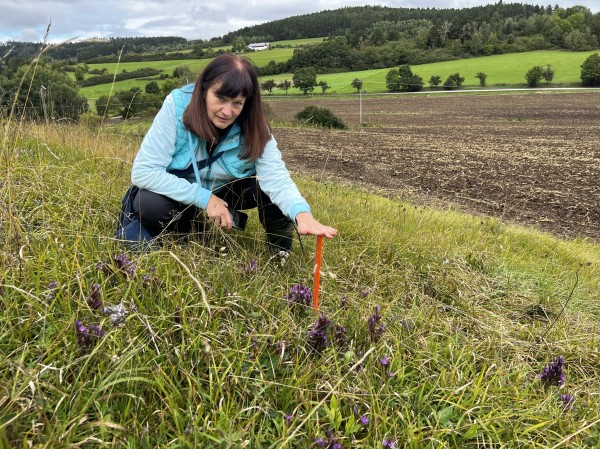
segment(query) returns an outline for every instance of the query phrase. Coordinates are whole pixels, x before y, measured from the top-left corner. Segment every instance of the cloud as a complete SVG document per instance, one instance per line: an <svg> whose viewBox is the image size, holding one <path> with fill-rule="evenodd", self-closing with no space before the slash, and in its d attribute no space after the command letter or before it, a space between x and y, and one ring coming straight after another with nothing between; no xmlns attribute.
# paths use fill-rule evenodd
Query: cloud
<svg viewBox="0 0 600 449"><path fill-rule="evenodd" d="M348 6L360 6L368 4L396 7L464 8L496 2L483 0L429 0L425 3L417 0L366 0L317 0L309 2L302 0L250 0L246 1L232 0L216 0L203 4L180 0L2 0L0 12L0 42L11 40L42 42L47 28L51 24L48 40L54 43L76 38L154 36L177 36L189 39L207 39L220 36L243 27L289 17ZM579 1L567 0L559 3L563 8L581 4L596 12L600 11L600 0ZM551 3L539 2L541 7Z"/></svg>

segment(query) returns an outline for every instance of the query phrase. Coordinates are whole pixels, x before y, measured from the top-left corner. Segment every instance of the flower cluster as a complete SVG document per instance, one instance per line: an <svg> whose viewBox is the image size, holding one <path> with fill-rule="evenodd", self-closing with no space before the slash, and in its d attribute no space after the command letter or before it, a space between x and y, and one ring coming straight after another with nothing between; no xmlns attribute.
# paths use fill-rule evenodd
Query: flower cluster
<svg viewBox="0 0 600 449"><path fill-rule="evenodd" d="M258 271L258 265L256 260L255 259L251 259L245 266L244 268L244 272L248 274L249 273L253 273Z"/></svg>
<svg viewBox="0 0 600 449"><path fill-rule="evenodd" d="M381 337L385 331L386 327L384 323L380 323L381 319L380 310L380 306L376 304L375 309L375 313L369 317L368 322L368 326L369 332L373 341L378 341Z"/></svg>
<svg viewBox="0 0 600 449"><path fill-rule="evenodd" d="M341 350L344 351L347 349L348 345L347 329L343 326L335 324L334 329L334 338L336 346Z"/></svg>
<svg viewBox="0 0 600 449"><path fill-rule="evenodd" d="M103 299L101 285L96 283L92 285L91 290L90 296L85 300L90 308L90 309L99 311L103 309Z"/></svg>
<svg viewBox="0 0 600 449"><path fill-rule="evenodd" d="M98 325L92 324L86 327L80 320L76 320L75 325L77 340L78 345L80 349L85 349L94 346L104 335L104 331Z"/></svg>
<svg viewBox="0 0 600 449"><path fill-rule="evenodd" d="M326 314L321 314L315 322L312 327L307 333L309 346L315 351L319 353L326 349L329 345L328 331L332 324L331 320L327 316Z"/></svg>
<svg viewBox="0 0 600 449"><path fill-rule="evenodd" d="M574 398L575 400L574 396L567 394L561 394L560 397L563 407L563 411L567 411L573 408Z"/></svg>
<svg viewBox="0 0 600 449"><path fill-rule="evenodd" d="M291 287L287 296L288 305L290 306L297 305L310 306L312 301L312 293L311 289L307 286L303 284L296 284Z"/></svg>
<svg viewBox="0 0 600 449"><path fill-rule="evenodd" d="M127 277L132 278L135 276L136 269L136 265L131 261L127 257L124 253L119 253L112 258L116 264L119 271L123 272Z"/></svg>
<svg viewBox="0 0 600 449"><path fill-rule="evenodd" d="M561 354L561 356L554 358L543 370L538 376L542 382L545 387L553 385L560 386L564 385L566 378L566 374L564 370L564 358Z"/></svg>
<svg viewBox="0 0 600 449"><path fill-rule="evenodd" d="M390 438L384 438L382 441L382 448L391 449L396 449L397 447L395 441L394 441Z"/></svg>
<svg viewBox="0 0 600 449"><path fill-rule="evenodd" d="M332 429L328 429L326 432L326 438L316 438L311 446L311 448L319 447L323 448L332 449L342 449L342 445L336 438Z"/></svg>

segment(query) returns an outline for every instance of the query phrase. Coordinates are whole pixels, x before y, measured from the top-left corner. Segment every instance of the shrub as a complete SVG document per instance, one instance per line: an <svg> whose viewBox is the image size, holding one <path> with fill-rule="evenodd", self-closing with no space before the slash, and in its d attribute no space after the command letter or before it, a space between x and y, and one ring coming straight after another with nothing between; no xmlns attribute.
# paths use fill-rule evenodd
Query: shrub
<svg viewBox="0 0 600 449"><path fill-rule="evenodd" d="M583 86L600 86L600 54L594 53L587 58L581 66L581 78Z"/></svg>
<svg viewBox="0 0 600 449"><path fill-rule="evenodd" d="M303 110L297 113L295 117L302 122L329 128L344 129L348 128L343 122L343 121L336 116L327 108L320 108L316 106L308 106Z"/></svg>

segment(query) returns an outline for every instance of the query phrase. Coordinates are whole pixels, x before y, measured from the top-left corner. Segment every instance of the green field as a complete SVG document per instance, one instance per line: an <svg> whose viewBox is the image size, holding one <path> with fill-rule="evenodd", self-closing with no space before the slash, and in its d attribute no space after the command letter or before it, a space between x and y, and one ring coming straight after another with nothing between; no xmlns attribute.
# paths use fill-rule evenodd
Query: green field
<svg viewBox="0 0 600 449"><path fill-rule="evenodd" d="M449 75L459 72L465 79L463 87L479 87L479 82L475 75L479 71L488 74L487 83L488 87L523 87L525 83L525 74L533 65L551 65L555 72L553 86L576 86L580 84L580 67L587 57L598 51L578 52L556 51L535 51L529 52L499 55L411 66L413 72L423 78L425 87L428 87L428 80L433 75L439 75L443 82ZM326 80L331 87L326 93L331 94L348 94L356 91L350 86L353 79L358 78L363 80L363 88L368 93L379 93L386 92L385 78L390 68L372 70L319 75L318 80ZM199 72L209 62L208 58L198 60L174 60L147 62L100 64L90 64L90 69L105 68L111 73L120 72L124 70L131 71L144 67L153 67L170 74L178 65L188 65L192 71ZM265 51L248 53L244 55L260 67L266 65L270 60L285 61L292 56L293 48L284 48ZM91 99L110 93L110 84L81 88L81 95ZM114 84L113 90L126 90L132 87L144 87L149 80L128 80ZM292 80L293 74L288 73L275 76L263 77L261 82L267 79L274 79L279 82L285 79ZM292 88L287 92L291 95L302 95L298 90ZM272 94L281 94L282 91L275 89ZM315 92L320 93L318 87Z"/></svg>

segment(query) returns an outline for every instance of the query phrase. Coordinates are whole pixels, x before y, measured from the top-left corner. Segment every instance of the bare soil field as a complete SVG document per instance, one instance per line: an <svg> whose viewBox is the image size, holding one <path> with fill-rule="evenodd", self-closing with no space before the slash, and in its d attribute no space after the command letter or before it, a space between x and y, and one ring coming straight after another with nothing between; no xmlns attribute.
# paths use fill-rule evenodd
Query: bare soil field
<svg viewBox="0 0 600 449"><path fill-rule="evenodd" d="M408 199L418 204L445 207L450 205L467 212L497 217L502 220L536 227L564 238L587 237L600 243L600 92L544 92L491 95L475 94L434 94L363 97L361 108L358 98L313 97L284 100L266 98L271 108L273 119L292 121L294 114L311 104L330 109L351 128L345 131L323 129L278 127L274 133L289 169L295 172L368 188L384 195ZM358 127L361 116L364 128Z"/></svg>

